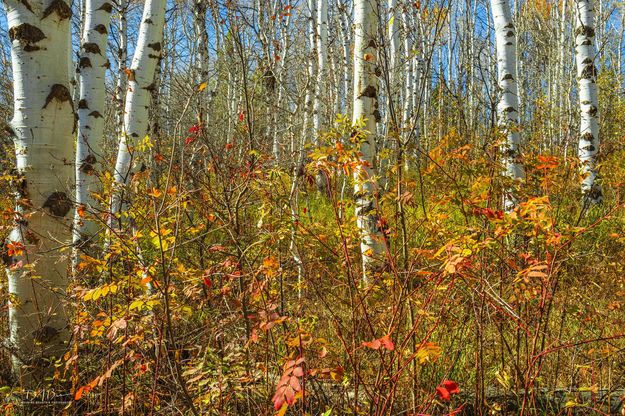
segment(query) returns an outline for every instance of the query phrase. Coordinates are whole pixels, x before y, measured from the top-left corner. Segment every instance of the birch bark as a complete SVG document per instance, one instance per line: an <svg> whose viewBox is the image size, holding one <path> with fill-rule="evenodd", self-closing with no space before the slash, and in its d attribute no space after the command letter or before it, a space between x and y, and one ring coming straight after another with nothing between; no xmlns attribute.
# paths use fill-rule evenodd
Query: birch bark
<svg viewBox="0 0 625 416"><path fill-rule="evenodd" d="M576 55L577 78L579 90L580 120L580 133L578 149L578 155L581 166L582 183L581 187L585 203L589 202L595 204L600 203L602 199L602 193L600 185L596 181L597 175L596 162L599 146L599 138L597 80L597 69L595 65L595 53L594 9L592 0L576 0Z"/></svg>
<svg viewBox="0 0 625 416"><path fill-rule="evenodd" d="M78 131L76 149L75 169L76 179L76 205L82 209L77 209L74 217L73 238L73 245L80 249L85 249L93 242L98 226L95 222L88 219L83 213L86 211L93 214L97 214L97 201L92 194L98 190L98 179L96 174L98 170L100 154L100 143L103 137L104 127L104 117L106 100L105 93L105 73L109 63L106 54L108 33L112 9L112 5L105 0L86 0L85 11L84 31L82 35L80 58L78 63L80 94L80 99L78 103ZM74 258L75 264L80 259L77 254Z"/></svg>
<svg viewBox="0 0 625 416"><path fill-rule="evenodd" d="M122 189L128 182L133 161L135 156L132 151L138 140L142 140L147 133L149 111L151 96L150 92L155 88L154 81L154 76L161 54L166 0L147 0L144 7L136 48L131 65L128 71L128 86L124 109L124 122L122 134L119 140L119 145L114 175L115 188L111 200L111 216L110 221L114 221L114 217L122 210ZM111 222L110 226L115 225Z"/></svg>
<svg viewBox="0 0 625 416"><path fill-rule="evenodd" d="M67 39L72 12L70 6L63 0L32 0L28 2L8 0L4 2L7 15L12 61L14 89L14 115L11 122L14 138L17 172L14 184L16 192L15 226L5 244L2 257L7 268L9 299L9 349L11 353L13 371L25 386L35 386L43 382L43 377L50 369L48 358L64 354L70 336L69 325L64 303L67 285L67 255L60 250L71 242L70 229L73 205L69 196L74 185L73 156L73 135L75 131L75 118L67 67L70 51ZM62 63L55 66L51 62Z"/></svg>
<svg viewBox="0 0 625 416"><path fill-rule="evenodd" d="M491 0L491 4L495 31L499 92L500 96L498 106L498 125L507 138L503 147L505 172L507 176L515 180L522 180L524 176L524 171L521 159L519 124L519 107L517 76L517 65L516 30L512 18L510 6L508 0ZM516 204L516 198L512 189L507 189L504 200L505 210L511 210Z"/></svg>
<svg viewBox="0 0 625 416"><path fill-rule="evenodd" d="M378 83L376 74L377 60L377 34L376 1L368 0L355 0L354 5L354 36L355 40L354 55L354 77L353 116L354 124L364 120L364 129L361 134L360 147L362 164L354 173L355 185L354 190L356 201L355 209L357 224L361 234L361 249L363 268L363 276L366 281L369 277L371 272L381 268L385 261L387 249L379 219L377 197L377 184L375 178L375 138L376 126L380 119L380 114L378 108Z"/></svg>

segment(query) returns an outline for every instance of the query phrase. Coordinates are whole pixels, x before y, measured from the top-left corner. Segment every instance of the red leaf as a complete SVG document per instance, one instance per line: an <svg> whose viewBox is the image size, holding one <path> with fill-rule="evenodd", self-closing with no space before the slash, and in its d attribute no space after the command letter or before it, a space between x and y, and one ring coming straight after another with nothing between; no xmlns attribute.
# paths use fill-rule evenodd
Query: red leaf
<svg viewBox="0 0 625 416"><path fill-rule="evenodd" d="M284 394L286 401L288 405L293 405L295 401L295 393L293 389L289 387L285 389Z"/></svg>
<svg viewBox="0 0 625 416"><path fill-rule="evenodd" d="M393 351L395 347L389 335L386 335L379 339L379 342L380 340L382 346L388 350L391 351Z"/></svg>
<svg viewBox="0 0 625 416"><path fill-rule="evenodd" d="M187 146L194 141L195 141L195 138L193 137L187 137L185 140L185 146Z"/></svg>
<svg viewBox="0 0 625 416"><path fill-rule="evenodd" d="M365 347L372 348L370 349L378 350L381 346L382 345L380 341L381 340L376 339L375 340L368 342L362 342L362 345Z"/></svg>
<svg viewBox="0 0 625 416"><path fill-rule="evenodd" d="M205 285L209 288L212 286L212 282L210 278L207 276L203 276L203 281Z"/></svg>
<svg viewBox="0 0 625 416"><path fill-rule="evenodd" d="M289 381L289 384L292 389L296 392L301 390L301 387L297 377L291 377Z"/></svg>
<svg viewBox="0 0 625 416"><path fill-rule="evenodd" d="M449 380L444 380L441 384L449 393L450 394L456 394L460 392L458 385L455 381Z"/></svg>
<svg viewBox="0 0 625 416"><path fill-rule="evenodd" d="M440 386L436 388L436 392L438 396L441 400L450 401L451 397L449 391L444 387Z"/></svg>
<svg viewBox="0 0 625 416"><path fill-rule="evenodd" d="M281 395L276 394L276 396L274 396L274 408L276 411L280 409L284 403L284 397Z"/></svg>
<svg viewBox="0 0 625 416"><path fill-rule="evenodd" d="M227 143L225 146L226 150L228 150L232 149L233 145L232 143Z"/></svg>

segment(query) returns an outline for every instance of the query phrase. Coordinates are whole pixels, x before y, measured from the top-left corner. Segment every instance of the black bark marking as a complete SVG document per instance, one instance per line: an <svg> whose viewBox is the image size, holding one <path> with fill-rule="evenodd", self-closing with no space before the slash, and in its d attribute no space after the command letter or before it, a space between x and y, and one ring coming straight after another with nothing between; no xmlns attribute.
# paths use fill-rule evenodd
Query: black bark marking
<svg viewBox="0 0 625 416"><path fill-rule="evenodd" d="M514 78L512 74L509 73L505 75L502 78L502 80L514 80Z"/></svg>
<svg viewBox="0 0 625 416"><path fill-rule="evenodd" d="M583 25L575 29L575 36L582 35L586 37L591 38L595 36L595 33L594 28L587 26L583 26Z"/></svg>
<svg viewBox="0 0 625 416"><path fill-rule="evenodd" d="M377 92L376 88L372 85L369 85L361 92L360 97L364 97L375 98L377 97Z"/></svg>
<svg viewBox="0 0 625 416"><path fill-rule="evenodd" d="M154 83L152 83L146 87L142 88L148 91L152 92L156 91L156 84Z"/></svg>
<svg viewBox="0 0 625 416"><path fill-rule="evenodd" d="M366 48L376 48L377 46L376 41L373 39L371 39L367 45Z"/></svg>
<svg viewBox="0 0 625 416"><path fill-rule="evenodd" d="M113 7L111 3L105 2L107 3L103 3L101 7L98 9L96 10L102 10L108 13L111 13L113 9Z"/></svg>
<svg viewBox="0 0 625 416"><path fill-rule="evenodd" d="M594 136L591 132L587 132L583 134L580 139L583 141L588 141L586 142L592 143L593 140L594 142Z"/></svg>
<svg viewBox="0 0 625 416"><path fill-rule="evenodd" d="M40 238L32 231L31 230L27 230L25 234L25 238L28 243L33 244L37 244L40 242Z"/></svg>
<svg viewBox="0 0 625 416"><path fill-rule="evenodd" d="M56 12L60 18L62 20L71 18L72 14L71 8L65 1L61 0L54 0L46 9L43 14L42 20L46 18L52 14Z"/></svg>
<svg viewBox="0 0 625 416"><path fill-rule="evenodd" d="M88 104L86 99L81 99L78 104L78 109L89 109Z"/></svg>
<svg viewBox="0 0 625 416"><path fill-rule="evenodd" d="M94 172L94 168L93 166L97 161L96 157L92 154L89 154L82 160L79 168L81 172L88 174L90 174Z"/></svg>
<svg viewBox="0 0 625 416"><path fill-rule="evenodd" d="M50 326L46 325L34 331L33 331L32 335L35 342L43 344L49 343L59 336L60 331Z"/></svg>
<svg viewBox="0 0 625 416"><path fill-rule="evenodd" d="M51 91L47 97L43 108L46 108L49 103L54 99L58 100L60 102L64 102L68 101L72 105L71 98L72 98L68 88L61 84L55 84L51 87Z"/></svg>
<svg viewBox="0 0 625 416"><path fill-rule="evenodd" d="M84 43L82 46L84 51L88 53L98 54L101 55L101 51L99 45L98 45L95 43Z"/></svg>
<svg viewBox="0 0 625 416"><path fill-rule="evenodd" d="M11 41L16 40L22 42L31 47L31 50L27 50L28 51L37 50L41 48L31 45L46 38L43 32L38 28L34 26L27 23L23 23L23 24L10 28L9 33L9 37ZM24 48L26 51L26 47Z"/></svg>
<svg viewBox="0 0 625 416"><path fill-rule="evenodd" d="M591 63L590 65L586 65L582 70L580 78L583 79L590 79L596 77L597 73L597 70L594 64Z"/></svg>
<svg viewBox="0 0 625 416"><path fill-rule="evenodd" d="M95 26L93 30L103 35L108 33L108 32L105 25L101 24L99 24Z"/></svg>
<svg viewBox="0 0 625 416"><path fill-rule="evenodd" d="M97 111L91 111L93 112L89 113L89 116L96 118L102 118L103 116Z"/></svg>
<svg viewBox="0 0 625 416"><path fill-rule="evenodd" d="M160 56L158 55L152 54L148 54L148 57L154 59L160 59Z"/></svg>
<svg viewBox="0 0 625 416"><path fill-rule="evenodd" d="M56 191L51 194L48 198L43 205L43 207L48 209L52 215L59 217L65 217L72 207L72 203L68 197L64 192L60 192Z"/></svg>
<svg viewBox="0 0 625 416"><path fill-rule="evenodd" d="M596 149L594 145L590 144L591 145L584 146L583 149L589 152L594 152Z"/></svg>
<svg viewBox="0 0 625 416"><path fill-rule="evenodd" d="M147 46L155 51L160 52L161 50L161 43L159 42L155 42L157 43L152 43L147 45Z"/></svg>
<svg viewBox="0 0 625 416"><path fill-rule="evenodd" d="M79 68L91 68L92 66L90 59L87 57L81 57L79 61Z"/></svg>
<svg viewBox="0 0 625 416"><path fill-rule="evenodd" d="M20 3L27 9L32 13L34 13L32 8L28 2L27 0L20 0Z"/></svg>
<svg viewBox="0 0 625 416"><path fill-rule="evenodd" d="M378 124L381 120L381 116L380 111L376 109L376 110L373 111L373 115L377 123L378 121Z"/></svg>
<svg viewBox="0 0 625 416"><path fill-rule="evenodd" d="M15 178L11 180L10 184L17 194L20 199L28 198L29 196L28 187L28 183L26 177L22 174L13 169L12 175L13 174Z"/></svg>

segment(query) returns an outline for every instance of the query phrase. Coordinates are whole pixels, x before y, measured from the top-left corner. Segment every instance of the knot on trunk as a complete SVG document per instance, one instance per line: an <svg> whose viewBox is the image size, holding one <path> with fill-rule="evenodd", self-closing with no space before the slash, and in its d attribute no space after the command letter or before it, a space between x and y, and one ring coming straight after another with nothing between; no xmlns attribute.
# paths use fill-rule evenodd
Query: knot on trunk
<svg viewBox="0 0 625 416"><path fill-rule="evenodd" d="M588 38L591 38L595 36L595 31L593 27L587 26L582 25L582 26L577 27L575 31L575 35L577 36L581 35Z"/></svg>
<svg viewBox="0 0 625 416"><path fill-rule="evenodd" d="M87 57L81 57L79 61L79 68L88 68L92 67L92 65L90 59Z"/></svg>
<svg viewBox="0 0 625 416"><path fill-rule="evenodd" d="M361 92L360 97L376 98L377 96L377 92L376 88L372 85L369 85Z"/></svg>
<svg viewBox="0 0 625 416"><path fill-rule="evenodd" d="M97 161L96 157L92 154L89 154L82 160L79 169L83 172L87 174L91 174L94 170L93 166Z"/></svg>
<svg viewBox="0 0 625 416"><path fill-rule="evenodd" d="M108 33L108 32L105 25L101 24L99 24L95 26L93 30L103 35Z"/></svg>
<svg viewBox="0 0 625 416"><path fill-rule="evenodd" d="M57 13L61 21L62 20L71 18L72 14L71 8L65 1L61 0L54 0L45 10L43 14L43 20L49 16L53 13Z"/></svg>
<svg viewBox="0 0 625 416"><path fill-rule="evenodd" d="M43 108L45 109L50 102L54 99L58 100L60 102L71 102L71 95L68 88L64 85L60 84L54 84L51 88L51 90L45 101ZM73 103L72 106L73 108Z"/></svg>
<svg viewBox="0 0 625 416"><path fill-rule="evenodd" d="M32 45L46 38L42 30L34 26L27 23L20 24L9 29L9 37L11 41L17 40L20 42L25 44L24 50L28 52L35 51L40 49L40 47Z"/></svg>
<svg viewBox="0 0 625 416"><path fill-rule="evenodd" d="M72 207L72 203L66 194L63 192L56 191L51 194L44 203L42 207L48 209L52 215L59 217L65 217Z"/></svg>
<svg viewBox="0 0 625 416"><path fill-rule="evenodd" d="M49 343L59 336L60 332L59 330L48 325L46 325L32 332L33 338L36 343L45 344Z"/></svg>
<svg viewBox="0 0 625 416"><path fill-rule="evenodd" d="M82 45L84 51L88 53L97 54L101 55L101 50L99 46L95 43L84 43L83 46Z"/></svg>
<svg viewBox="0 0 625 416"><path fill-rule="evenodd" d="M113 9L113 7L111 3L105 2L107 3L103 3L101 7L96 10L102 10L108 13L111 13Z"/></svg>

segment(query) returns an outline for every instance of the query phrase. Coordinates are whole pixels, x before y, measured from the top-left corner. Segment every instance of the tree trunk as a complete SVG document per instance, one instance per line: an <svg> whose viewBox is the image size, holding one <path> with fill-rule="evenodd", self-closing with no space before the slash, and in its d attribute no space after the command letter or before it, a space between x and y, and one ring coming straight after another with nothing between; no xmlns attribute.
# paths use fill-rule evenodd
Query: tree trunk
<svg viewBox="0 0 625 416"><path fill-rule="evenodd" d="M98 225L84 216L85 209L88 213L97 214L97 201L91 194L97 191L99 181L96 174L98 170L100 153L100 143L103 137L104 127L104 117L106 100L105 91L105 74L108 61L106 57L107 42L112 6L105 0L87 0L85 18L80 57L78 66L80 91L80 99L78 105L78 132L75 163L76 175L76 205L82 209L77 209L74 219L73 240L75 247L83 249L89 246L96 235ZM76 265L79 260L79 256L75 255Z"/></svg>
<svg viewBox="0 0 625 416"><path fill-rule="evenodd" d="M69 196L74 185L73 156L73 135L75 131L75 115L69 85L67 65L70 51L67 39L70 28L71 9L65 1L29 1L5 0L11 48L14 88L14 116L11 123L14 134L17 173L16 186L17 206L15 210L15 227L9 235L2 258L7 266L9 300L9 340L13 369L24 385L31 387L41 384L44 376L50 368L48 358L61 355L65 352L70 335L69 325L64 303L67 285L67 254L60 251L62 247L70 244L71 236L72 203Z"/></svg>
<svg viewBox="0 0 625 416"><path fill-rule="evenodd" d="M148 119L151 96L150 91L155 88L154 81L154 74L161 55L163 30L166 4L165 0L147 0L144 7L136 48L131 65L128 71L128 87L124 109L124 122L123 131L119 141L119 146L114 174L115 189L111 199L111 219L122 210L122 189L128 182L133 161L136 161L136 156L131 149L135 147L138 141L145 137L148 125Z"/></svg>
<svg viewBox="0 0 625 416"><path fill-rule="evenodd" d="M596 204L601 202L602 198L601 186L596 181L597 173L595 168L599 145L598 103L597 88L597 68L595 64L595 47L594 12L592 0L576 0L576 55L577 77L579 88L579 100L581 116L580 123L580 133L578 155L581 165L583 202Z"/></svg>
<svg viewBox="0 0 625 416"><path fill-rule="evenodd" d="M377 188L374 163L375 155L375 138L376 126L380 119L380 114L378 108L378 83L376 74L377 60L377 33L376 2L371 0L356 0L354 4L354 23L355 29L353 119L356 126L363 125L360 135L360 146L362 165L354 172L356 205L355 209L357 224L361 234L361 248L364 278L368 279L370 272L380 269L384 263L387 249L378 215Z"/></svg>
<svg viewBox="0 0 625 416"><path fill-rule="evenodd" d="M498 83L500 96L498 106L498 125L507 138L503 147L505 171L506 175L515 180L522 180L524 176L524 171L521 159L519 124L517 73L517 61L516 36L515 27L512 19L510 6L508 0L491 0L492 11L495 28L496 49L498 68ZM511 210L516 204L516 199L512 190L507 190L504 200L505 210Z"/></svg>

